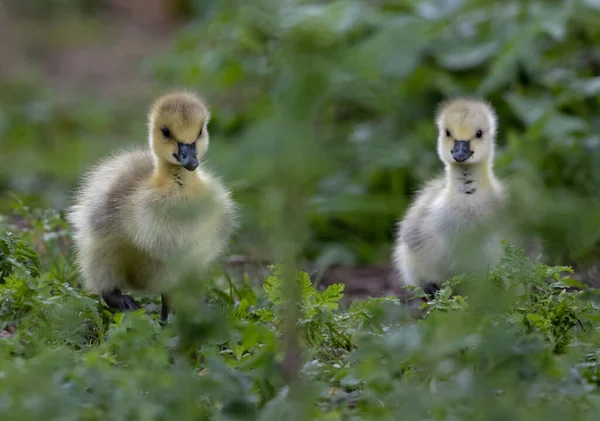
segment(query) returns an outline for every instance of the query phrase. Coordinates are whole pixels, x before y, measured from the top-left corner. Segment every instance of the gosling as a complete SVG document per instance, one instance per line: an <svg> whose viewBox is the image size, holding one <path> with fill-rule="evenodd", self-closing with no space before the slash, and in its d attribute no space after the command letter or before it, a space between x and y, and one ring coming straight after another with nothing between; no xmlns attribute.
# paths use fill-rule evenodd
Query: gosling
<svg viewBox="0 0 600 421"><path fill-rule="evenodd" d="M445 175L427 183L417 196L398 225L396 240L393 250L393 266L401 276L405 284L421 287L427 295L434 296L442 282L462 273L481 274L498 264L504 252L501 240L512 240L504 216L507 197L504 186L495 176L493 167L497 122L494 110L490 104L477 99L459 98L442 104L436 115L436 124L438 129L437 154L445 166Z"/></svg>
<svg viewBox="0 0 600 421"><path fill-rule="evenodd" d="M73 238L77 265L87 290L99 294L110 308L128 311L139 309L140 305L130 296L123 294L121 290L142 291L161 294L162 307L160 319L162 323L167 321L170 308L167 292L177 282L177 271L181 263L197 265L196 268L206 268L224 252L229 238L236 226L236 206L229 191L220 180L201 165L200 161L207 151L209 143L208 125L210 113L202 99L190 92L172 92L158 99L151 107L148 118L149 138L149 150L126 151L106 159L86 174L76 192L74 204L68 211L68 219L74 230Z"/></svg>

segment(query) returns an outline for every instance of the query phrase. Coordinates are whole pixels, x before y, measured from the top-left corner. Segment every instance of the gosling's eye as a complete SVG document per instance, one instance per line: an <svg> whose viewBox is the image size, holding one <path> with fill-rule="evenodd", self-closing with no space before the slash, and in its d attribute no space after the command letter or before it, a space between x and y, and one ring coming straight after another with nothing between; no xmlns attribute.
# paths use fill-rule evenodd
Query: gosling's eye
<svg viewBox="0 0 600 421"><path fill-rule="evenodd" d="M198 138L199 137L201 136L203 132L203 128L201 128L198 134Z"/></svg>
<svg viewBox="0 0 600 421"><path fill-rule="evenodd" d="M447 137L451 137L451 134L449 130L447 128L445 131Z"/></svg>
<svg viewBox="0 0 600 421"><path fill-rule="evenodd" d="M478 138L482 138L483 134L482 130L478 130L476 133L476 137Z"/></svg>
<svg viewBox="0 0 600 421"><path fill-rule="evenodd" d="M162 133L164 137L169 139L170 138L172 137L171 131L166 127L162 127L161 130Z"/></svg>

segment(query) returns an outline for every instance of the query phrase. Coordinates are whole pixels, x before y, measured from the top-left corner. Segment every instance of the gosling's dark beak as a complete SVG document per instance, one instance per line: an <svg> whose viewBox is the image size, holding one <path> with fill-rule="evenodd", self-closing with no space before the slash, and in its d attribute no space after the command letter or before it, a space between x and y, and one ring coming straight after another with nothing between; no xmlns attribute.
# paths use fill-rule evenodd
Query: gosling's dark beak
<svg viewBox="0 0 600 421"><path fill-rule="evenodd" d="M182 165L185 168L189 171L193 171L199 166L199 162L197 158L196 145L195 143L191 144L187 144L178 142L178 153L173 155Z"/></svg>
<svg viewBox="0 0 600 421"><path fill-rule="evenodd" d="M455 140L454 147L451 152L453 157L456 162L463 162L473 155L473 151L471 151L470 146L470 141L463 141Z"/></svg>

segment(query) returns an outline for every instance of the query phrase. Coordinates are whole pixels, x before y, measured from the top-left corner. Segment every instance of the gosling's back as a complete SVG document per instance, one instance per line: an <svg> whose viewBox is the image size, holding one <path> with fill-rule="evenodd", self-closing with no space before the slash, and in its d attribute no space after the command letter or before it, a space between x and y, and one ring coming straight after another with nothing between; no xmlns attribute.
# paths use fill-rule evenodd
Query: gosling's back
<svg viewBox="0 0 600 421"><path fill-rule="evenodd" d="M127 207L132 205L130 199L133 193L142 186L151 175L153 170L152 157L150 151L138 150L132 150L109 158L103 161L85 175L80 187L76 193L75 203L70 212L70 220L75 230L76 235L92 235L103 236L122 235L126 229L124 225Z"/></svg>

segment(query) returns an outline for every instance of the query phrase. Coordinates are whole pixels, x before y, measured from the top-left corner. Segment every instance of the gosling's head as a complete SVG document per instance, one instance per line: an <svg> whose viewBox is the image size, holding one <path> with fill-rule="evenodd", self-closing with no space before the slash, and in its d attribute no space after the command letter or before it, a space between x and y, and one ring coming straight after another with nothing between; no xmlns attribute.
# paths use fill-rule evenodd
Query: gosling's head
<svg viewBox="0 0 600 421"><path fill-rule="evenodd" d="M487 163L493 160L495 143L496 127L496 117L493 108L486 102L474 99L459 98L442 104L436 117L436 122L438 129L438 155L443 162L449 165L470 165Z"/></svg>
<svg viewBox="0 0 600 421"><path fill-rule="evenodd" d="M157 160L175 165L180 165L189 171L194 171L199 165L199 161L208 149L209 137L207 126L210 114L204 102L195 94L187 92L174 92L160 98L152 105L149 117L149 139L152 152Z"/></svg>

